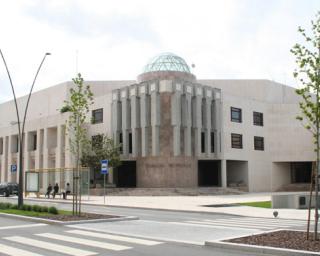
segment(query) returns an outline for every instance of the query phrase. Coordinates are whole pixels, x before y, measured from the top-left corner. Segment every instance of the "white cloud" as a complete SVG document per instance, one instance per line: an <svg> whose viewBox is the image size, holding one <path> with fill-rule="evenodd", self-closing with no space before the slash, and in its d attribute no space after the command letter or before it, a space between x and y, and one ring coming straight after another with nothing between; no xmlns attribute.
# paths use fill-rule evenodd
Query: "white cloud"
<svg viewBox="0 0 320 256"><path fill-rule="evenodd" d="M49 51L53 54L46 60L36 85L36 89L44 88L70 79L76 74L76 53L78 49L78 69L87 80L135 79L148 59L154 55L164 51L171 51L185 58L187 62L197 64L194 72L198 78L267 78L295 85L291 75L294 65L294 60L289 51L290 47L298 40L297 25L308 26L317 9L317 1L283 1L236 0L216 1L202 0L196 1L168 0L156 1L138 0L134 1L126 0L110 1L86 0L24 1L1 1L0 15L1 47L6 57L19 96L27 92L37 68L45 52ZM10 98L9 86L4 67L0 62L0 102Z"/></svg>

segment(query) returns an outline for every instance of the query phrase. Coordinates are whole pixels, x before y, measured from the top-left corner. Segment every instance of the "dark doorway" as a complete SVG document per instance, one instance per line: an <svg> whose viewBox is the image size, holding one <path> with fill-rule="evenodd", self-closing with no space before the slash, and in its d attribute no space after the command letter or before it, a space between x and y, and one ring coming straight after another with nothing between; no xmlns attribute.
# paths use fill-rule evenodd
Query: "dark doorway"
<svg viewBox="0 0 320 256"><path fill-rule="evenodd" d="M295 163L291 163L291 172L292 182L295 183L310 183L311 181L312 163L313 162L293 162Z"/></svg>
<svg viewBox="0 0 320 256"><path fill-rule="evenodd" d="M213 160L199 160L198 163L198 186L221 186L221 181L220 183L221 177L221 161Z"/></svg>
<svg viewBox="0 0 320 256"><path fill-rule="evenodd" d="M118 167L117 168L115 172L115 182L118 188L119 187L136 187L136 161L122 161L120 166Z"/></svg>

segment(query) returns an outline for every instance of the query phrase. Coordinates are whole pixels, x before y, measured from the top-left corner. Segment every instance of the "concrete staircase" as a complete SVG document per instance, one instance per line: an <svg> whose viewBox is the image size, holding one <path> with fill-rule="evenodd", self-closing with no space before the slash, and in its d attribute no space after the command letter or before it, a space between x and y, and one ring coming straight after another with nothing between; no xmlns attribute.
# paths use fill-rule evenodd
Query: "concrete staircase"
<svg viewBox="0 0 320 256"><path fill-rule="evenodd" d="M238 189L232 188L226 188L226 189L219 187L198 187L196 188L106 188L106 194L110 196L196 196L203 195L201 196L210 195L216 195L237 194L243 194L244 192ZM104 192L103 188L90 189L90 195L102 196Z"/></svg>
<svg viewBox="0 0 320 256"><path fill-rule="evenodd" d="M293 184L289 184L282 186L279 190L278 188L277 192L291 192L306 191L310 191L310 183L291 183Z"/></svg>

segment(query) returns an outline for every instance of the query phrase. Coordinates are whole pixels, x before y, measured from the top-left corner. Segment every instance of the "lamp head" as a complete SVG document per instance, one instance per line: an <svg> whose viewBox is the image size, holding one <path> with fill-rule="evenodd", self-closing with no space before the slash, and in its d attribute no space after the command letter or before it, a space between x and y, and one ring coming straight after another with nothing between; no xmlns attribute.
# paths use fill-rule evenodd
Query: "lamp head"
<svg viewBox="0 0 320 256"><path fill-rule="evenodd" d="M48 55L50 55L52 54L48 52L44 55L50 56Z"/></svg>

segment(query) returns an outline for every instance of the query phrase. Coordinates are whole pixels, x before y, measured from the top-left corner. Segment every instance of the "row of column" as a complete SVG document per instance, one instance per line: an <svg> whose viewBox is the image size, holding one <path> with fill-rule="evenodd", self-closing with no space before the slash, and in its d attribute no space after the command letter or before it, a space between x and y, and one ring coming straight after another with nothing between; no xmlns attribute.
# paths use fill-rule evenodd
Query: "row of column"
<svg viewBox="0 0 320 256"><path fill-rule="evenodd" d="M33 132L25 132L24 138L23 167L24 171L32 169L41 169L70 167L72 166L72 161L70 153L64 149L68 146L68 140L66 137L64 124L56 127L56 135L55 137L56 141L52 142L49 133L53 128L49 128L39 129ZM17 169L19 170L19 152L15 153L12 153L12 142L14 135L13 135L3 137L3 148L1 158L1 181L15 181L18 182L19 178L19 172L16 172L16 179L12 180L11 165L13 164L17 164ZM36 134L36 150L33 150L31 145L32 141L32 137ZM43 185L45 188L48 184L46 174L43 174ZM60 181L60 172L55 172L55 179ZM34 166L30 163L34 157ZM50 164L50 160L54 162L54 164Z"/></svg>
<svg viewBox="0 0 320 256"><path fill-rule="evenodd" d="M164 105L160 110L160 95L164 92L171 92L171 119L173 130L173 152L174 156L184 155L187 156L203 156L201 149L201 133L205 132L205 157L212 157L211 146L211 133L215 135L214 142L214 156L218 157L220 154L221 114L221 99L220 90L193 84L184 85L176 82L165 80L164 81L154 82L149 84L145 83L128 87L121 90L117 90L113 92L112 109L112 126L113 136L117 143L120 143L118 134L122 133L122 147L124 156L129 156L129 144L132 144L132 152L130 152L133 157L140 155L144 157L149 155L156 156L160 154L159 139L161 121L160 112L165 110ZM181 152L181 131L183 131L183 152ZM129 143L129 134L131 133L131 140Z"/></svg>

